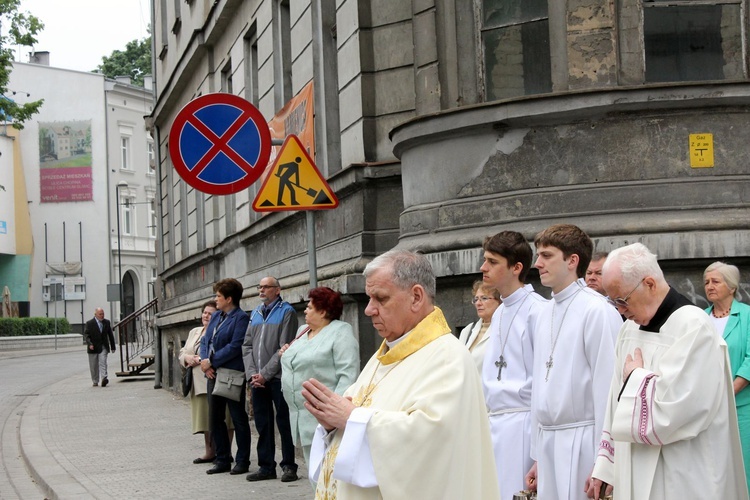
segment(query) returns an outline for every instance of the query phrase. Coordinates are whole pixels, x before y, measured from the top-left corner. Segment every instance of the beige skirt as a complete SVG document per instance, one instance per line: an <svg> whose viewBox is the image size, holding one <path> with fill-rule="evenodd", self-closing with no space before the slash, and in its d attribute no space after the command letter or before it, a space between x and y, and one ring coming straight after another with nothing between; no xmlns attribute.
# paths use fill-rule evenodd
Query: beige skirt
<svg viewBox="0 0 750 500"><path fill-rule="evenodd" d="M191 398L192 434L205 433L209 431L209 415L207 398L207 394L192 395ZM225 419L228 430L233 430L234 426L228 409L227 407Z"/></svg>

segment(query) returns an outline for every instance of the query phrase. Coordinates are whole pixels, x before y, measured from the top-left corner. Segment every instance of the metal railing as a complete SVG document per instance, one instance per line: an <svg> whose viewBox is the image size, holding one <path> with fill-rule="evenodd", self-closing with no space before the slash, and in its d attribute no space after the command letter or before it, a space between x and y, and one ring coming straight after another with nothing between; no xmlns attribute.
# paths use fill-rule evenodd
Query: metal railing
<svg viewBox="0 0 750 500"><path fill-rule="evenodd" d="M154 363L153 349L156 336L155 316L157 312L157 299L154 299L140 309L130 314L114 326L117 336L119 345L121 369L116 376L130 376L139 374Z"/></svg>

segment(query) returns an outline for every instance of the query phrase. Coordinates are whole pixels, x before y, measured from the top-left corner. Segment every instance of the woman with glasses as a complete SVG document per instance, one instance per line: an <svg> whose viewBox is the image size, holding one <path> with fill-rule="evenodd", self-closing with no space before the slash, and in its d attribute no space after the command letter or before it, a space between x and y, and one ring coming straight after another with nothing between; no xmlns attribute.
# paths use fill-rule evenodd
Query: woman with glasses
<svg viewBox="0 0 750 500"><path fill-rule="evenodd" d="M706 297L712 304L706 311L718 332L727 343L731 368L745 471L748 483L750 485L750 418L750 389L746 388L750 382L750 327L750 306L739 301L740 295L739 291L740 273L736 266L720 262L714 262L708 266L704 272L704 286Z"/></svg>
<svg viewBox="0 0 750 500"><path fill-rule="evenodd" d="M487 334L492 316L501 303L500 293L496 288L486 286L481 280L474 282L472 289L473 292L472 301L476 309L479 320L466 326L460 333L459 340L465 344L469 350L477 366L478 370L481 376L485 352L488 345L488 338Z"/></svg>

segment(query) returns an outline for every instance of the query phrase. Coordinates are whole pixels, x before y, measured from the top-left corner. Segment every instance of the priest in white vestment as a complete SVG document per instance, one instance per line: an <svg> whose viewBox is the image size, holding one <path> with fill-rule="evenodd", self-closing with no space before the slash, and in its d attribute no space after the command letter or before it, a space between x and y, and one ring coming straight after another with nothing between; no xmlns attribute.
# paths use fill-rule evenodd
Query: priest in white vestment
<svg viewBox="0 0 750 500"><path fill-rule="evenodd" d="M594 463L602 428L613 367L615 338L622 323L621 317L602 295L587 287L583 278L593 251L593 243L581 229L573 225L561 224L549 228L536 236L537 260L535 265L539 270L542 284L552 289L552 299L544 307L535 326L535 354L531 410L532 416L532 435L531 454L536 463L527 476L527 485L536 489L541 500L586 499L585 485Z"/></svg>
<svg viewBox="0 0 750 500"><path fill-rule="evenodd" d="M497 289L503 298L503 302L493 316L489 331L489 341L482 372L482 379L486 405L489 413L493 447L501 498L512 499L514 494L525 489L524 476L533 464L530 454L531 430L530 411L534 354L534 327L540 311L547 300L536 293L531 285L524 283L531 267L533 252L523 234L512 231L503 231L485 239L483 246L484 252L484 261L481 268L484 283Z"/></svg>
<svg viewBox="0 0 750 500"><path fill-rule="evenodd" d="M311 450L310 476L318 481L315 499L367 499L420 500L451 499L482 500L499 498L488 422L479 375L469 352L451 333L442 312L434 306L435 280L430 264L424 256L406 251L390 251L376 258L365 268L366 292L370 299L365 311L385 341L342 398L312 378L303 384L304 405L320 422Z"/></svg>
<svg viewBox="0 0 750 500"><path fill-rule="evenodd" d="M637 243L613 251L604 266L603 275L604 288L619 310L628 320L620 331L616 348L616 365L611 384L606 417L600 447L589 490L589 497L596 499L603 482L614 486L614 498L620 500L683 500L695 498L746 500L748 495L739 438L730 367L725 342L716 332L707 315L668 285L654 255L643 244Z"/></svg>

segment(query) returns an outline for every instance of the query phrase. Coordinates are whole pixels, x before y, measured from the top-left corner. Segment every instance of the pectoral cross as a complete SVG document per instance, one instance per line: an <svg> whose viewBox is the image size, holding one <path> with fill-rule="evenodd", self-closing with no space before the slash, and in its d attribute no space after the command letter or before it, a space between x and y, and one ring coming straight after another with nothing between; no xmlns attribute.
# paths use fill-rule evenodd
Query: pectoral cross
<svg viewBox="0 0 750 500"><path fill-rule="evenodd" d="M505 367L507 367L507 364L504 359L504 356L501 355L499 359L499 360L494 363L497 368L498 366L498 371L497 380L499 381L501 380L502 370Z"/></svg>
<svg viewBox="0 0 750 500"><path fill-rule="evenodd" d="M545 378L545 381L548 381L549 374L551 369L553 365L553 360L551 355L549 359L545 364L547 370Z"/></svg>

